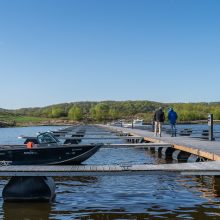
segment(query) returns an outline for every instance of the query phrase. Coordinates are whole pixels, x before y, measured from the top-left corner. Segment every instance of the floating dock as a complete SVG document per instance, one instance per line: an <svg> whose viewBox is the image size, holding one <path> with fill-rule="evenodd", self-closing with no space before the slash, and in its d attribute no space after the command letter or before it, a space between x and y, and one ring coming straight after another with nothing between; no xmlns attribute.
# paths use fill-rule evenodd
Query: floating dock
<svg viewBox="0 0 220 220"><path fill-rule="evenodd" d="M197 175L220 175L220 162L216 161L208 162L184 163L168 164L164 164L154 165L150 164L144 165L145 164L135 165L95 165L61 166L31 166L33 165L25 166L4 166L0 167L0 176L20 176L37 177L37 176L44 177L54 177L63 176L67 177L80 176L92 176L115 175L134 175L165 174L169 173L170 174Z"/></svg>
<svg viewBox="0 0 220 220"><path fill-rule="evenodd" d="M83 176L124 175L177 175L175 174L191 175L220 176L220 141L214 141L200 140L186 136L170 137L168 134L162 133L162 137L154 137L154 133L144 130L116 127L101 125L95 126L82 126L70 127L53 133L60 135L59 139L90 140L93 142L97 140L106 142L117 139L122 139L128 143L106 143L102 146L107 148L114 147L143 148L160 156L164 155L166 159L172 158L178 161L189 162L192 163L159 164L155 165L151 164L121 165L76 165L70 166L32 165L25 165L13 166L9 165L9 161L1 161L0 165L0 176L12 177L3 190L3 197L5 201L45 200L50 201L55 197L55 183L52 177L66 176L64 177ZM197 162L202 160L206 162L199 162ZM26 150L31 152L31 149Z"/></svg>
<svg viewBox="0 0 220 220"><path fill-rule="evenodd" d="M112 130L116 130L119 132L123 132L131 134L129 135L139 136L143 137L144 141L154 143L163 143L170 144L174 150L177 150L185 152L214 161L220 161L220 141L211 141L198 139L187 136L182 136L172 137L166 133L162 133L162 137L155 137L153 132L147 131L148 130L132 129L120 127L106 126L100 126L106 129Z"/></svg>

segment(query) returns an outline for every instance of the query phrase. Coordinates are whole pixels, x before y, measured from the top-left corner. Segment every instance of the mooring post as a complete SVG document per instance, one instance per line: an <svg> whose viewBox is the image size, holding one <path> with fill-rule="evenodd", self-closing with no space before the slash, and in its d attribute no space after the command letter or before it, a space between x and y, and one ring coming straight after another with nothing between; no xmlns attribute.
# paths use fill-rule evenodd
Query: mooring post
<svg viewBox="0 0 220 220"><path fill-rule="evenodd" d="M214 141L215 139L213 133L213 114L208 114L208 129L209 137L209 141Z"/></svg>

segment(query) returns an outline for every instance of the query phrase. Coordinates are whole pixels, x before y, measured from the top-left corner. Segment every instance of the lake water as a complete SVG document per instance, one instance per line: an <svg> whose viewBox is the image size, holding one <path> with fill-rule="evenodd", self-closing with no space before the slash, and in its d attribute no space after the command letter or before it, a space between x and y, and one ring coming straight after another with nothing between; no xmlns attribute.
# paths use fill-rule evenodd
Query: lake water
<svg viewBox="0 0 220 220"><path fill-rule="evenodd" d="M56 191L57 193L55 201L50 203L4 203L0 195L0 219L11 220L34 220L59 219L63 220L76 219L94 219L98 220L121 219L190 219L209 220L220 219L220 180L213 177L184 176L176 175L148 175L114 176L84 177L62 178L56 178ZM157 158L144 150L127 148L116 149L102 148L93 156L83 163L85 164L151 164L166 163L166 161ZM0 128L0 143L21 143L20 139L15 138L20 135L34 135L39 131L46 131L56 129L60 127L31 127L27 128ZM0 193L9 179L6 178L0 178ZM115 143L124 143L123 140L114 140Z"/></svg>

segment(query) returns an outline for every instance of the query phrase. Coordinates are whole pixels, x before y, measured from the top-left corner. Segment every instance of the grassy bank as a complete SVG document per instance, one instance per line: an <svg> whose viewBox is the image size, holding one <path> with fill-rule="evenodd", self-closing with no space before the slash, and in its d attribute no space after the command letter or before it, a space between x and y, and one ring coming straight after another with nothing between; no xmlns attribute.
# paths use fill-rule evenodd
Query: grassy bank
<svg viewBox="0 0 220 220"><path fill-rule="evenodd" d="M0 127L10 127L29 126L48 125L69 125L78 124L78 122L71 120L67 120L69 119L64 117L62 118L51 118L41 117L27 116L17 115L9 113L0 113Z"/></svg>
<svg viewBox="0 0 220 220"><path fill-rule="evenodd" d="M48 120L47 118L36 117L28 116L19 116L11 114L0 114L0 122L2 125L2 127L20 126L25 125L30 123L32 124L36 124L41 123Z"/></svg>

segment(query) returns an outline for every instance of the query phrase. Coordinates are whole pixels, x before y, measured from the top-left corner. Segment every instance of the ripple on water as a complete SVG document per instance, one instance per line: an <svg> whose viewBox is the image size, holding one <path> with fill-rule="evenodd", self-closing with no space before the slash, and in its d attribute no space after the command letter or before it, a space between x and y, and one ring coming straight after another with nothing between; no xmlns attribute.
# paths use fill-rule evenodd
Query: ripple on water
<svg viewBox="0 0 220 220"><path fill-rule="evenodd" d="M10 220L19 219L19 220L54 219L64 220L69 219L134 219L190 219L209 220L220 219L220 182L218 178L175 175L152 175L118 176L79 177L65 178L56 178L56 189L57 195L55 201L49 204L47 203L3 203L1 197L0 204L2 208L0 211L0 219ZM156 164L159 162L167 162L156 158L145 150L128 148L103 148L83 164ZM18 136L22 134L31 135L39 131L46 131L53 128L41 127L27 128L5 129L1 130L0 135L1 140L5 143L11 143ZM0 191L8 181L5 178L0 178ZM120 140L119 143L126 143Z"/></svg>

